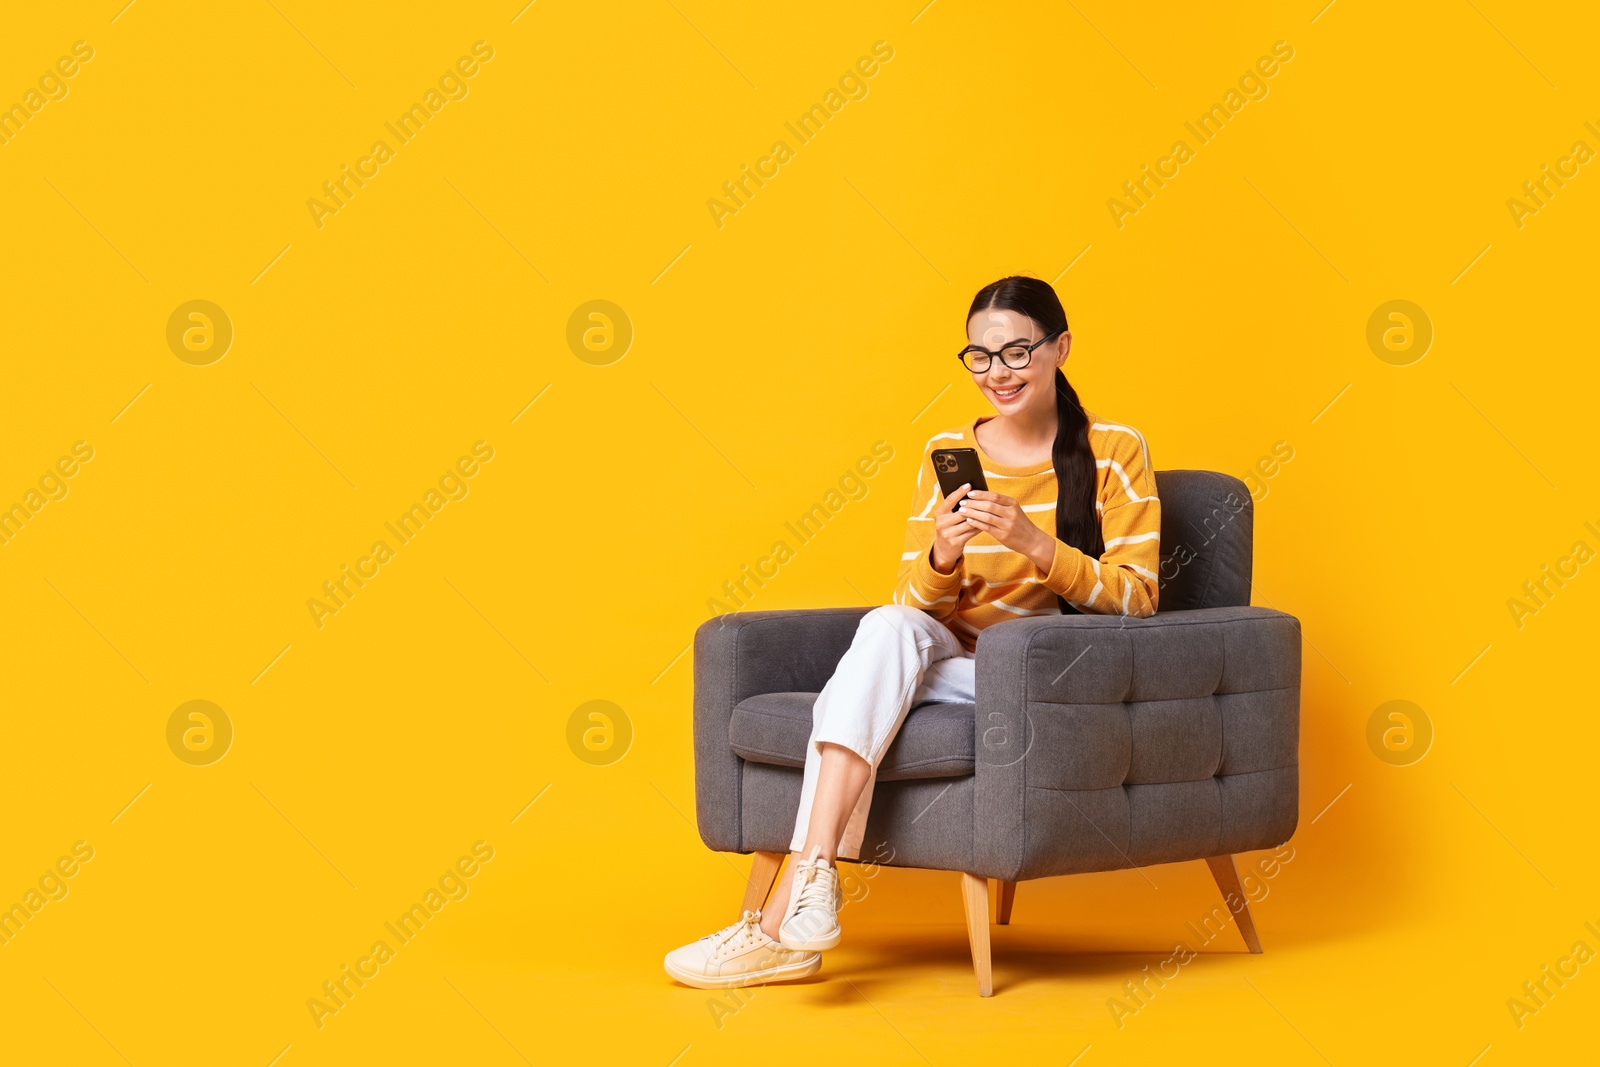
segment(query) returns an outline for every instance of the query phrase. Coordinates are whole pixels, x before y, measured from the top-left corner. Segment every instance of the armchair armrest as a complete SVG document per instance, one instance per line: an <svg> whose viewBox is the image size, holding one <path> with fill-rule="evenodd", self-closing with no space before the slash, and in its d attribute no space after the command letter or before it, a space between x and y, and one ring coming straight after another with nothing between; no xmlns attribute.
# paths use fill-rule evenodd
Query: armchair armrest
<svg viewBox="0 0 1600 1067"><path fill-rule="evenodd" d="M734 707L749 696L775 692L820 692L852 643L858 625L871 607L750 611L720 615L699 625L694 637L694 750L697 824L703 840L712 850L745 851L742 841L742 762L732 749L728 733Z"/></svg>
<svg viewBox="0 0 1600 1067"><path fill-rule="evenodd" d="M1272 847L1288 839L1297 821L1298 723L1301 649L1298 619L1277 610L1254 607L1225 607L1160 613L1145 619L1105 615L1058 615L1021 618L990 626L979 637L976 658L977 724L974 817L986 832L974 836L977 866L994 877L1031 877L1077 870L1102 870Z"/></svg>

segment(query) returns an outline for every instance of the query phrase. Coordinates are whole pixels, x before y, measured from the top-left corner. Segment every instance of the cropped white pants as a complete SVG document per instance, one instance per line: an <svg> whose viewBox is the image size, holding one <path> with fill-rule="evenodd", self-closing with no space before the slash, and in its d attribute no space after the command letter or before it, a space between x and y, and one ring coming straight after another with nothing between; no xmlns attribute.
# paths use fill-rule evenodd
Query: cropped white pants
<svg viewBox="0 0 1600 1067"><path fill-rule="evenodd" d="M927 702L973 702L975 698L975 659L944 624L922 610L902 605L886 605L873 609L862 618L850 646L816 700L799 807L790 850L804 850L821 764L821 743L836 743L856 753L871 764L871 773L838 843L838 857L858 860L879 765L912 706Z"/></svg>

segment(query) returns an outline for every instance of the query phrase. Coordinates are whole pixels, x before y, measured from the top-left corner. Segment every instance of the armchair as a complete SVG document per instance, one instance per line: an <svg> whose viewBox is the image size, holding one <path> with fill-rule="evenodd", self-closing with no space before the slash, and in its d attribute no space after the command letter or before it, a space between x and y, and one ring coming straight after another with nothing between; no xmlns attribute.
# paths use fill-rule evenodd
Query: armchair
<svg viewBox="0 0 1600 1067"><path fill-rule="evenodd" d="M1155 475L1163 514L1159 612L1148 618L1085 614L1022 617L986 628L976 646L976 704L931 703L912 708L880 766L861 856L890 855L887 865L959 871L979 993L991 996L988 879L998 881L996 922L1008 923L1017 881L1188 860L1206 860L1251 952L1262 951L1232 855L1287 842L1298 822L1300 631L1294 616L1249 605L1253 511L1250 495L1239 479L1206 471L1163 471ZM709 848L755 855L744 907L758 909L771 891L793 830L814 703L870 607L739 612L701 624L694 645L694 736L697 828Z"/></svg>

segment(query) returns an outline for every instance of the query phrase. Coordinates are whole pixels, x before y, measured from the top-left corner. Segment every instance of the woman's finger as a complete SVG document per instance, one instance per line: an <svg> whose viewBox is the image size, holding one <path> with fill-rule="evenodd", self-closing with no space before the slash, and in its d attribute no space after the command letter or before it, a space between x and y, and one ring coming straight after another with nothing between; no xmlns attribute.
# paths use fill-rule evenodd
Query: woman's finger
<svg viewBox="0 0 1600 1067"><path fill-rule="evenodd" d="M936 506L936 511L951 512L954 508L965 496L969 495L970 484L965 484L953 491Z"/></svg>

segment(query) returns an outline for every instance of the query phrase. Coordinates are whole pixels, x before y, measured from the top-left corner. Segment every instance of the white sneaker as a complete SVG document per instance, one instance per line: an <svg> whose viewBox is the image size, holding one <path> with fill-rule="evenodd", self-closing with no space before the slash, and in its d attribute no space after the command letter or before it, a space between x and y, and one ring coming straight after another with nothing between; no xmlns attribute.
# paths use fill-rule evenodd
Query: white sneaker
<svg viewBox="0 0 1600 1067"><path fill-rule="evenodd" d="M810 857L797 864L788 905L779 929L779 940L783 947L795 950L822 950L834 948L840 943L841 933L837 913L843 895L836 868L820 856L820 844L813 847Z"/></svg>
<svg viewBox="0 0 1600 1067"><path fill-rule="evenodd" d="M698 988L732 988L796 979L815 973L821 966L820 952L792 951L766 935L760 928L761 911L745 910L741 920L666 954L664 964L667 973L681 983Z"/></svg>

